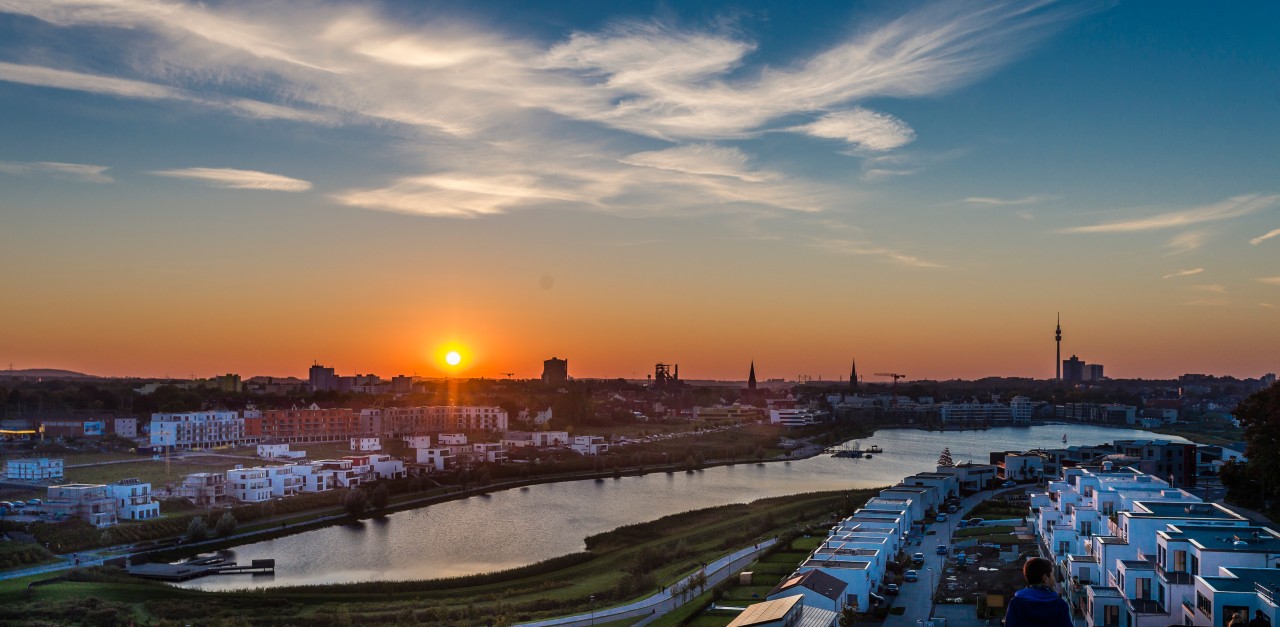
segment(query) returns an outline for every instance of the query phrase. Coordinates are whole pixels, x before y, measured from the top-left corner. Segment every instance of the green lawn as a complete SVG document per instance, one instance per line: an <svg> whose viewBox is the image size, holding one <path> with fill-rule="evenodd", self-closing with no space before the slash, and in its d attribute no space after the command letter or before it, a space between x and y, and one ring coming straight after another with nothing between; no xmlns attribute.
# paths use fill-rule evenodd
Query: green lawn
<svg viewBox="0 0 1280 627"><path fill-rule="evenodd" d="M1014 532L1014 527L1010 526L983 526L979 527L971 527L956 530L952 537L964 538L973 537L979 537L991 535L1006 535Z"/></svg>
<svg viewBox="0 0 1280 627"><path fill-rule="evenodd" d="M842 501L845 493L821 493L765 500L745 506L728 506L695 516L663 518L640 534L625 534L606 544L615 547L585 562L543 574L515 575L463 587L450 587L433 582L390 582L369 584L367 589L356 586L330 586L275 589L249 593L205 593L178 589L159 584L127 582L65 582L37 588L30 595L14 593L16 581L0 587L0 608L0 623L23 612L33 612L36 619L69 623L84 610L77 604L92 596L114 606L103 609L128 613L140 622L162 618L177 622L208 622L234 616L255 615L265 622L286 623L311 622L345 612L361 617L362 624L391 624L409 620L429 625L470 608L479 616L496 611L492 604L500 600L510 615L522 620L570 614L589 596L596 595L598 608L613 607L653 593L646 589L624 598L600 602L617 586L641 551L661 550L679 542L690 551L683 558L654 570L656 581L667 585L694 571L698 562L710 561L740 546L726 547L723 543L764 520L789 521L763 530L758 537L768 537L792 529L801 513L818 518L829 516L827 508ZM749 590L763 597L777 581L777 575L761 576ZM694 616L710 601L710 590L683 611L682 616ZM459 624L480 625L479 617ZM534 611L534 602L546 610Z"/></svg>

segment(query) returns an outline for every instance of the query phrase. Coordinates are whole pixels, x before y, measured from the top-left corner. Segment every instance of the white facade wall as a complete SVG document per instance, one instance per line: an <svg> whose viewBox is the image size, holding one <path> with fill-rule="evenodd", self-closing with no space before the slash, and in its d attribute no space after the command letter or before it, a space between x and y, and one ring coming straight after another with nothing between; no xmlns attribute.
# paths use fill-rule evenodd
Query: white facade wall
<svg viewBox="0 0 1280 627"><path fill-rule="evenodd" d="M28 481L59 480L64 479L64 460L48 458L30 458L26 459L12 459L6 461L6 480Z"/></svg>
<svg viewBox="0 0 1280 627"><path fill-rule="evenodd" d="M227 494L238 501L252 503L267 501L272 498L272 489L266 468L257 467L253 468L238 468L227 471Z"/></svg>
<svg viewBox="0 0 1280 627"><path fill-rule="evenodd" d="M418 464L425 465L434 471L443 471L452 468L456 465L456 457L451 449L446 447L436 447L438 448L421 449L417 449L416 454L416 460Z"/></svg>
<svg viewBox="0 0 1280 627"><path fill-rule="evenodd" d="M152 499L151 483L146 483L133 479L107 485L112 497L116 500L117 516L119 520L146 520L160 517L160 504Z"/></svg>
<svg viewBox="0 0 1280 627"><path fill-rule="evenodd" d="M207 411L205 412L171 413L153 413L150 429L150 442L153 447L168 447L186 450L236 446L246 443L244 433L244 420L234 411Z"/></svg>
<svg viewBox="0 0 1280 627"><path fill-rule="evenodd" d="M570 445L573 450L583 455L592 456L599 455L607 452L609 448L603 437L597 436L575 436Z"/></svg>
<svg viewBox="0 0 1280 627"><path fill-rule="evenodd" d="M377 437L358 437L350 439L350 450L365 452L382 450L381 438Z"/></svg>

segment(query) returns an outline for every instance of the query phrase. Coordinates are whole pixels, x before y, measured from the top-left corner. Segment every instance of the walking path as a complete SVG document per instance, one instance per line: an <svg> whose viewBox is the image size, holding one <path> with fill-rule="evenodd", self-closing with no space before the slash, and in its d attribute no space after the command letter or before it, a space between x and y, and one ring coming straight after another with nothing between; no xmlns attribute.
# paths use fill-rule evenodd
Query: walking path
<svg viewBox="0 0 1280 627"><path fill-rule="evenodd" d="M692 574L682 579L676 584L665 588L660 592L644 599L620 606L593 610L575 615L520 624L516 627L582 626L630 618L645 617L636 626L647 624L698 596L702 591L710 588L737 572L755 559L757 555L775 543L773 538L722 557L708 564L705 569L707 583L701 588L683 596L674 595L673 591L686 585L697 573Z"/></svg>

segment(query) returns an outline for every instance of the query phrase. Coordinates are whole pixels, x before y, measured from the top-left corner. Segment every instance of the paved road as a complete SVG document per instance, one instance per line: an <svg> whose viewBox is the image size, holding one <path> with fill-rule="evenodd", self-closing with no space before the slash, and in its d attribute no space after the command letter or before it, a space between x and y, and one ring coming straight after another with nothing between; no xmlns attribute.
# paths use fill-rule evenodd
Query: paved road
<svg viewBox="0 0 1280 627"><path fill-rule="evenodd" d="M937 544L950 545L957 521L964 519L966 513L982 501L1002 493L1028 487L1024 485L1013 488L983 491L962 499L958 512L948 515L948 522L931 524L928 528L937 531L935 535L919 536L905 549L907 553L923 552L925 556L925 566L916 568L921 578L917 583L903 583L899 594L893 601L893 605L905 607L906 611L900 615L889 615L884 622L884 627L915 627L918 621L927 620L932 617L933 604L931 591L936 589L945 576L944 567L946 556L936 555Z"/></svg>
<svg viewBox="0 0 1280 627"><path fill-rule="evenodd" d="M629 618L645 617L636 626L647 624L698 596L699 590L684 597L673 596L672 591L689 580L686 578L676 585L667 587L661 592L644 599L620 606L604 608L575 615L520 624L516 627L582 626ZM706 590L737 572L755 559L758 554L774 544L774 540L770 539L722 557L708 564L706 568L707 579Z"/></svg>

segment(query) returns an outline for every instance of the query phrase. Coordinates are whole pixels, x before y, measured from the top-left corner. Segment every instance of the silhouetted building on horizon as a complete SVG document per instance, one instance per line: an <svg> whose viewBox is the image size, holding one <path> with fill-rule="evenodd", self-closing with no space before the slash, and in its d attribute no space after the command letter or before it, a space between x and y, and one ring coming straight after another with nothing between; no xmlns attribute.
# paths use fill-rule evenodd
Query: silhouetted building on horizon
<svg viewBox="0 0 1280 627"><path fill-rule="evenodd" d="M859 386L856 368L856 358L852 363L849 385L851 390L856 392L858 390Z"/></svg>
<svg viewBox="0 0 1280 627"><path fill-rule="evenodd" d="M544 384L555 385L559 385L566 382L568 378L567 367L567 360L554 357L544 361L544 368L541 379Z"/></svg>
<svg viewBox="0 0 1280 627"><path fill-rule="evenodd" d="M1073 354L1070 359L1061 362L1061 380L1068 385L1078 385L1083 381L1085 363Z"/></svg>
<svg viewBox="0 0 1280 627"><path fill-rule="evenodd" d="M338 383L334 368L330 367L326 367L315 362L310 368L309 373L309 384L312 391L332 391L337 389Z"/></svg>
<svg viewBox="0 0 1280 627"><path fill-rule="evenodd" d="M1063 379L1061 353L1061 349L1062 333L1060 321L1060 314L1058 314L1057 323L1055 334L1056 349L1055 368L1055 380L1061 382Z"/></svg>
<svg viewBox="0 0 1280 627"><path fill-rule="evenodd" d="M750 367L749 376L747 382L747 390L753 390L757 389L757 381L755 372L754 367L754 361L752 361Z"/></svg>

